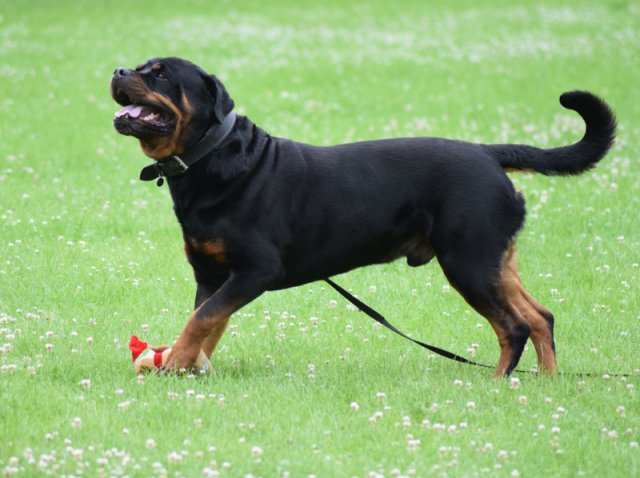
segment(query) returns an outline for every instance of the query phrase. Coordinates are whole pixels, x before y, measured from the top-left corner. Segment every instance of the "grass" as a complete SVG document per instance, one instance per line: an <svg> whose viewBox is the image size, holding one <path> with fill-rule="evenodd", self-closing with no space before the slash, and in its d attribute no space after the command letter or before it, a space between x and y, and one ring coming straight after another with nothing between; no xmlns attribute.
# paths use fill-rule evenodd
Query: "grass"
<svg viewBox="0 0 640 478"><path fill-rule="evenodd" d="M0 468L6 476L548 476L638 476L640 469L637 343L640 335L639 264L640 104L638 100L640 9L632 2L413 2L232 2L65 2L12 0L0 9L0 342L2 362L0 386ZM167 343L179 334L192 305L194 286L166 189L136 181L145 160L134 141L117 136L110 123L115 108L107 89L112 69L164 54L187 57L222 78L242 112L273 134L319 144L384 137L430 135L486 142L522 142L545 146L569 143L582 135L582 121L556 104L560 92L577 88L591 90L608 99L620 122L618 145L596 170L579 178L513 177L528 200L528 223L519 240L521 272L527 288L556 314L560 370L596 372L595 378L563 376L553 380L520 376L519 381L492 381L489 372L437 359L377 327L320 283L264 296L237 313L215 356L212 376L198 379L150 376L136 380L126 346L132 332L154 343ZM461 353L473 347L478 361L495 363L498 347L489 326L453 293L435 264L415 270L398 263L355 271L337 279L414 336ZM522 359L524 369L536 363L531 347ZM633 372L631 377L600 378L603 372Z"/></svg>

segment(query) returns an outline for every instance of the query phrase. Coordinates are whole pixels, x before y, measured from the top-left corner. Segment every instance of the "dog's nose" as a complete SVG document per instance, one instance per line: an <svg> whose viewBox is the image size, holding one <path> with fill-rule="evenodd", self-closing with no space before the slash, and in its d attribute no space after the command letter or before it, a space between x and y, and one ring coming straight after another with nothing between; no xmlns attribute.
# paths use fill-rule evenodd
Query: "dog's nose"
<svg viewBox="0 0 640 478"><path fill-rule="evenodd" d="M128 76L132 75L133 71L130 69L125 68L121 67L119 67L115 69L113 74L114 76L115 77Z"/></svg>

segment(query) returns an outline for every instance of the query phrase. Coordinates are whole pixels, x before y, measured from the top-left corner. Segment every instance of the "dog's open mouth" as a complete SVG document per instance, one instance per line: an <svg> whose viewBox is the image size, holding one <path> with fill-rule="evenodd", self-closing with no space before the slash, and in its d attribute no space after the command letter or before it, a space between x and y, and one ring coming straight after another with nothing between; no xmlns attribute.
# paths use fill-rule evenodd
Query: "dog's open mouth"
<svg viewBox="0 0 640 478"><path fill-rule="evenodd" d="M124 118L125 119L142 121L150 125L163 126L167 124L171 119L166 112L154 106L130 104L130 105L125 106L115 113L114 119Z"/></svg>
<svg viewBox="0 0 640 478"><path fill-rule="evenodd" d="M131 97L124 91L116 86L113 86L112 95L115 101L123 107L114 114L114 126L121 134L130 135L142 138L149 136L160 136L168 134L173 130L175 123L175 116L169 111L159 105L149 104Z"/></svg>

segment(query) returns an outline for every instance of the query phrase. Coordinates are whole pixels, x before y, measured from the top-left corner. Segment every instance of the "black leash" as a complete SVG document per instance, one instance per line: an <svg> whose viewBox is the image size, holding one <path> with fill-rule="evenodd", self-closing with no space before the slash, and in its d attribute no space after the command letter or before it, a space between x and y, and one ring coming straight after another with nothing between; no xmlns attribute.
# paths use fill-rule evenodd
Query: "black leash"
<svg viewBox="0 0 640 478"><path fill-rule="evenodd" d="M410 337L402 332L390 323L378 312L357 298L327 277L325 281L342 296L360 310L380 324L404 338L438 355L457 362L484 368L495 369L490 365L484 364L469 360L454 353L425 343ZM632 374L599 374L591 373L571 372L569 373L558 373L561 375L580 377L604 377L605 375L609 377L627 377ZM536 371L516 369L512 373L521 373L538 375Z"/></svg>
<svg viewBox="0 0 640 478"><path fill-rule="evenodd" d="M469 360L456 354L440 348L433 346L412 338L402 332L390 323L379 313L366 304L361 301L330 279L325 279L325 281L341 295L359 309L380 324L404 338L405 338L437 354L446 358L457 362L476 366L480 367L493 369L494 367L489 365L483 364Z"/></svg>

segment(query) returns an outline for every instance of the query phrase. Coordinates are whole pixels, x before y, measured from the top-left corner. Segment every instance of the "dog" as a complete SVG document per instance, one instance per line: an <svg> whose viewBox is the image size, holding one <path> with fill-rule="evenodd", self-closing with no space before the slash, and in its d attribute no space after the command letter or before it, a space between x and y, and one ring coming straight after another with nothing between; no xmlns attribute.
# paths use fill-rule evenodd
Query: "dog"
<svg viewBox="0 0 640 478"><path fill-rule="evenodd" d="M138 138L143 152L155 161L141 172L141 179L167 181L177 217L183 232L185 253L194 271L196 284L195 307L166 364L166 371L192 368L201 349L210 357L224 332L231 314L267 291L288 288L334 276L359 267L405 258L409 266L418 267L436 258L448 280L472 308L487 319L497 335L501 351L494 376L508 376L517 365L527 340L532 340L541 374L557 374L553 314L526 291L517 272L515 241L525 219L525 204L521 193L516 190L505 172L530 171L548 175L577 175L594 167L606 154L614 142L616 123L613 112L605 102L589 92L573 91L560 96L561 105L578 113L586 123L584 138L572 145L548 149L509 144L480 144L430 137L376 140L320 147L271 136L246 117L234 114L234 102L219 79L190 62L179 58L154 58L134 69L116 68L111 80L111 96L121 107L112 121L118 133Z"/></svg>

